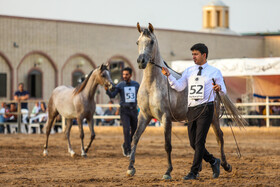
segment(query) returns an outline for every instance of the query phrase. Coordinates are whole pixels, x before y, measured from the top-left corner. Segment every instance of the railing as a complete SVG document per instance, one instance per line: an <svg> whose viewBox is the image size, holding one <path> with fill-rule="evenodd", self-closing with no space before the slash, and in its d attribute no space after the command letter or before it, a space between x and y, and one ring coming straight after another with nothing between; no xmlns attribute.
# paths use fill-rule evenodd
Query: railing
<svg viewBox="0 0 280 187"><path fill-rule="evenodd" d="M266 115L250 115L246 114L242 115L243 118L250 119L265 119L266 123L266 127L270 127L270 119L280 119L280 115L271 115L269 110L270 106L280 106L280 103L273 103L269 102L269 98L267 96L266 101L267 102L249 103L236 103L236 106L244 107L261 106L265 106L266 108ZM13 100L1 100L0 102L11 103L17 103L17 112L12 114L17 114L18 118L17 119L18 129L18 133L21 133L21 117L19 117L23 114L21 111L21 102L20 102ZM120 115L105 115L107 116L101 115L95 115L94 114L93 119L120 119ZM99 104L95 105L103 108L110 107L114 107L118 108L121 106L118 104ZM27 100L22 102L27 103L34 103L39 101L40 102L44 102L47 104L48 101L36 100ZM65 120L66 119L62 118L62 128L64 131L65 127ZM30 118L31 111L33 111L29 109L28 115ZM224 119L229 118L225 114L222 118Z"/></svg>
<svg viewBox="0 0 280 187"><path fill-rule="evenodd" d="M269 101L269 97L266 97L266 102L247 103L238 103L234 104L238 107L238 106L242 107L259 106L265 106L266 111L266 115L251 115L245 114L247 115L242 115L243 118L248 119L265 119L266 123L266 127L270 127L270 119L280 119L280 115L274 115L270 114L270 106L280 106L280 103L278 102L276 103L275 101L274 103L270 102ZM228 118L227 115L223 115L222 119L226 119ZM260 112L262 112L261 110Z"/></svg>

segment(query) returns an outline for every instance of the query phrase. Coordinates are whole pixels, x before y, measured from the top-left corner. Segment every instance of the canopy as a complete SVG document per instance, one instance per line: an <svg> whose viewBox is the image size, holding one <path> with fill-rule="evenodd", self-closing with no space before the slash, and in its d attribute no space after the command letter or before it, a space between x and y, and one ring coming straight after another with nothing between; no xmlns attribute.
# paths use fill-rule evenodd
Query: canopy
<svg viewBox="0 0 280 187"><path fill-rule="evenodd" d="M208 60L208 63L213 66L221 70L222 73L224 77L249 76L270 75L280 75L280 59L279 57L275 58L247 58L225 59L220 59ZM181 72L187 68L188 67L194 65L194 61L174 61L172 62L171 63L171 67L176 71Z"/></svg>

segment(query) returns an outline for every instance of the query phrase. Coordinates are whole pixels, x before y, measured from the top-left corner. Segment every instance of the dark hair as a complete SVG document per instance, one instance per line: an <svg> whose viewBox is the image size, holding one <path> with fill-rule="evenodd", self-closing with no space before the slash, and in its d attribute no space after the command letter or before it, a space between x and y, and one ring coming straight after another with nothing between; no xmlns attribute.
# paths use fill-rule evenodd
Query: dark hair
<svg viewBox="0 0 280 187"><path fill-rule="evenodd" d="M206 45L202 43L198 43L194 45L193 45L190 50L192 51L197 50L202 54L206 53L206 60L208 56L208 49Z"/></svg>
<svg viewBox="0 0 280 187"><path fill-rule="evenodd" d="M25 83L21 82L17 85L20 86L20 85L24 86L24 84Z"/></svg>
<svg viewBox="0 0 280 187"><path fill-rule="evenodd" d="M131 75L132 73L132 69L129 67L124 68L122 71L128 71Z"/></svg>

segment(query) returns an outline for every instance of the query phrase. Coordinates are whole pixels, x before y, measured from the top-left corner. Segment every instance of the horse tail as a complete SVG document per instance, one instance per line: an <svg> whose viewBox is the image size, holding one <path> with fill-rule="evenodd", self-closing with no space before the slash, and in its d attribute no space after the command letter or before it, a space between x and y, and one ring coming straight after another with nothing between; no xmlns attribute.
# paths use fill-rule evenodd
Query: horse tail
<svg viewBox="0 0 280 187"><path fill-rule="evenodd" d="M228 96L223 92L219 92L219 96L221 97L217 97L224 106L226 111L226 115L230 115L228 116L234 121L237 126L245 128L246 125L248 125L248 123L241 115L236 107L232 102Z"/></svg>

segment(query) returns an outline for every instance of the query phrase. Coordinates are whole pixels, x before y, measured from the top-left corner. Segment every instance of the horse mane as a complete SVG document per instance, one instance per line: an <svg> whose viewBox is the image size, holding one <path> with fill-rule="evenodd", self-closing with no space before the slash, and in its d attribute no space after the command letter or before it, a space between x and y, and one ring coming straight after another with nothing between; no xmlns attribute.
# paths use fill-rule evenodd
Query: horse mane
<svg viewBox="0 0 280 187"><path fill-rule="evenodd" d="M85 87L86 86L88 81L90 77L93 72L93 69L88 75L86 79L81 83L76 86L73 92L74 95L76 95L80 93Z"/></svg>

